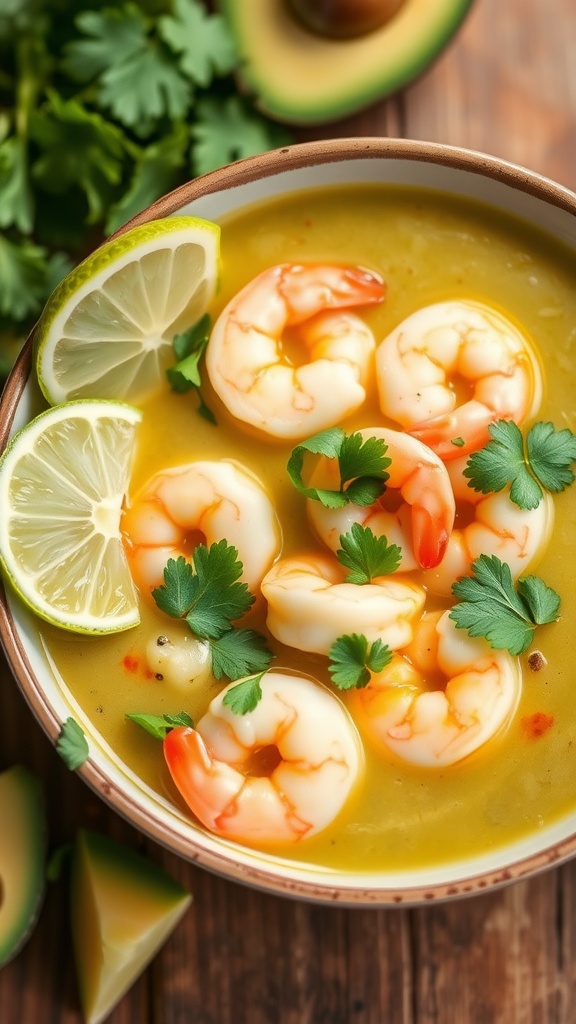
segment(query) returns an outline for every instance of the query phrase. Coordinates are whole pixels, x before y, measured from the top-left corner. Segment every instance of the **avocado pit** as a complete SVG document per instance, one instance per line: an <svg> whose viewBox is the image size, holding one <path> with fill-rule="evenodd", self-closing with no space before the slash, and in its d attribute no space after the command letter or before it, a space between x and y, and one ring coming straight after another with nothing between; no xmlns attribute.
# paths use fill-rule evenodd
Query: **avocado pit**
<svg viewBox="0 0 576 1024"><path fill-rule="evenodd" d="M351 38L371 32L387 23L404 4L406 0L318 0L313 5L307 0L286 0L288 7L306 28L323 36L344 39Z"/></svg>

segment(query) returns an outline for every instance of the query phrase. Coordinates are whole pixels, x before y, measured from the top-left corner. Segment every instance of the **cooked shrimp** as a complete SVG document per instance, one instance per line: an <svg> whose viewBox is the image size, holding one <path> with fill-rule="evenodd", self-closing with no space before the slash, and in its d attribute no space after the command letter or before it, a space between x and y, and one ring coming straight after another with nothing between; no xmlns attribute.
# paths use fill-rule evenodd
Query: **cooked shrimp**
<svg viewBox="0 0 576 1024"><path fill-rule="evenodd" d="M326 265L281 264L267 269L248 284L230 301L215 323L206 352L206 367L213 387L231 414L240 420L274 437L286 439L302 439L338 422L359 407L364 400L375 344L373 333L362 320L347 310L351 307L381 303L386 289L380 277L361 268Z"/></svg>
<svg viewBox="0 0 576 1024"><path fill-rule="evenodd" d="M364 728L376 743L392 751L404 761L422 766L445 767L463 759L484 745L510 722L520 698L522 678L519 660L504 651L492 649L484 639L471 639L464 630L458 630L446 611L425 615L417 627L412 643L394 655L392 660L379 674L374 674L366 688L353 691L350 697L350 707L360 729Z"/></svg>
<svg viewBox="0 0 576 1024"><path fill-rule="evenodd" d="M320 832L338 816L363 774L363 749L354 723L338 697L311 678L271 670L261 680L262 696L255 709L243 715L235 714L223 702L224 695L238 683L232 683L215 698L195 729L180 727L169 732L164 742L165 757L174 782L190 809L208 829L225 838L256 845L294 843Z"/></svg>
<svg viewBox="0 0 576 1024"><path fill-rule="evenodd" d="M217 461L200 461L160 470L147 482L123 515L122 526L131 572L138 587L148 592L162 583L164 569L168 560L182 555L189 558L198 542L205 542L208 546L223 539L236 548L243 567L242 581L254 592L280 550L280 530L272 502L260 482L244 468L230 461Z"/></svg>
<svg viewBox="0 0 576 1024"><path fill-rule="evenodd" d="M379 638L392 649L406 645L412 637L413 624L423 610L425 591L419 585L400 577L378 577L370 584L360 585L345 582L346 571L335 558L320 554L286 558L277 562L262 580L261 589L268 604L267 625L273 636L285 644L303 651L327 654L335 640L343 634L361 633L371 642Z"/></svg>
<svg viewBox="0 0 576 1024"><path fill-rule="evenodd" d="M420 309L406 319L387 336L376 351L376 369L381 408L384 413L432 448L444 459L451 459L478 449L489 440L488 426L498 419L510 419L519 424L536 414L543 393L540 366L528 338L500 313L477 302L459 300L440 303ZM472 397L459 404L459 395L465 387L472 388Z"/></svg>
<svg viewBox="0 0 576 1024"><path fill-rule="evenodd" d="M436 454L415 438L394 430L379 427L362 429L359 433L365 438L373 437L384 440L388 446L386 456L391 459L385 493L373 505L362 507L350 503L342 508L331 509L312 499L307 500L308 516L318 536L335 553L340 546L340 537L349 531L354 523L370 528L377 536L384 535L389 543L397 544L403 550L398 572L411 571L419 566L427 569L437 565L443 559L454 522L455 503L450 480L445 465ZM314 472L311 485L336 489L339 481L337 461L321 457ZM404 502L395 510L386 506L392 491L399 491Z"/></svg>
<svg viewBox="0 0 576 1024"><path fill-rule="evenodd" d="M451 596L453 583L458 579L471 573L471 565L481 554L494 555L509 565L513 579L519 578L543 553L551 534L554 520L554 503L551 495L545 494L537 508L528 510L520 508L510 499L509 489L486 495L476 492L470 487L462 472L468 459L464 458L446 464L457 503L456 525L451 534L443 560L439 565L422 573L419 579L432 593L442 596Z"/></svg>

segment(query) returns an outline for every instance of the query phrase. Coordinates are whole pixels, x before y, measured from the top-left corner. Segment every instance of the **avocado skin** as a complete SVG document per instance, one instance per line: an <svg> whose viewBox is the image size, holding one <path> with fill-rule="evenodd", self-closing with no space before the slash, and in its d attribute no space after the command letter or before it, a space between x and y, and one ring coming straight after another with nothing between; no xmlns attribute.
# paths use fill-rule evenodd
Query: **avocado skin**
<svg viewBox="0 0 576 1024"><path fill-rule="evenodd" d="M238 83L241 91L251 94L259 111L276 120L299 127L333 122L355 113L396 92L418 77L439 54L459 27L474 0L407 0L389 22L368 34L348 39L325 38L305 28L290 9L287 0L219 0L218 7L227 22L240 57Z"/></svg>
<svg viewBox="0 0 576 1024"><path fill-rule="evenodd" d="M45 865L47 833L44 798L41 784L34 774L22 765L15 765L0 773L0 819L2 823L0 837L0 968L12 960L28 940L36 922L42 906L45 892Z"/></svg>

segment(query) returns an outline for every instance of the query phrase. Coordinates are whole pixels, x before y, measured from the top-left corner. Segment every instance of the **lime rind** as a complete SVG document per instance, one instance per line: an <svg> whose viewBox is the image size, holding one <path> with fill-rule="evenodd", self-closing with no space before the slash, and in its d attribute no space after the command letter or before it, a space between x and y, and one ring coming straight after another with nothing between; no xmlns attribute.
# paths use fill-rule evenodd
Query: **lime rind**
<svg viewBox="0 0 576 1024"><path fill-rule="evenodd" d="M220 227L213 223L189 215L151 221L105 243L63 279L49 298L36 330L36 368L41 390L52 405L76 398L102 398L138 401L164 383L164 371L173 359L172 338L201 318L207 310L217 288L220 270Z"/></svg>
<svg viewBox="0 0 576 1024"><path fill-rule="evenodd" d="M140 411L124 403L82 400L47 409L13 436L0 459L0 564L14 589L33 612L53 624L77 633L108 633L128 629L139 622L138 600L126 558L120 532L121 509L130 467L136 428L141 419Z"/></svg>

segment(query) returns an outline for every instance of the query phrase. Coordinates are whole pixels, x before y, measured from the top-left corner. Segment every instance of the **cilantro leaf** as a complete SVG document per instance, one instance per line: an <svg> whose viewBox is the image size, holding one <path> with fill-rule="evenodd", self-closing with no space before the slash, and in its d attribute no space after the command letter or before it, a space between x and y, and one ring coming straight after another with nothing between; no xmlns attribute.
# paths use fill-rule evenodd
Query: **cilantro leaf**
<svg viewBox="0 0 576 1024"><path fill-rule="evenodd" d="M100 11L82 11L74 18L78 35L65 45L61 67L71 78L81 82L87 82L97 77L114 64L120 64L132 57L146 45L149 22L139 8L134 4L129 3L118 9L110 7Z"/></svg>
<svg viewBox="0 0 576 1024"><path fill-rule="evenodd" d="M234 714L243 715L254 710L262 697L262 690L260 684L262 678L265 673L261 672L250 676L228 689L222 700L224 706L229 707Z"/></svg>
<svg viewBox="0 0 576 1024"><path fill-rule="evenodd" d="M353 634L340 636L332 645L329 652L330 663L328 669L333 683L341 690L346 690L354 688L364 688L370 681L372 672L380 672L392 659L392 652L379 638L370 645L365 635Z"/></svg>
<svg viewBox="0 0 576 1024"><path fill-rule="evenodd" d="M24 239L12 241L0 234L0 314L15 320L20 320L38 312L49 293L47 280L46 249Z"/></svg>
<svg viewBox="0 0 576 1024"><path fill-rule="evenodd" d="M287 144L289 138L283 128L272 123L256 112L249 102L236 95L227 97L205 96L198 100L195 106L196 119L191 127L192 145L192 170L195 175L201 175L231 162Z"/></svg>
<svg viewBox="0 0 576 1024"><path fill-rule="evenodd" d="M182 555L177 559L169 559L164 570L164 584L152 591L152 595L158 607L168 615L175 618L184 618L193 604L197 588L197 583L192 565Z"/></svg>
<svg viewBox="0 0 576 1024"><path fill-rule="evenodd" d="M256 631L244 629L231 629L211 642L212 668L213 675L219 680L224 676L233 681L251 673L266 671L274 655L267 649L265 637Z"/></svg>
<svg viewBox="0 0 576 1024"><path fill-rule="evenodd" d="M203 87L209 86L215 75L224 76L234 69L238 60L232 37L225 18L217 13L209 13L203 5L194 0L174 0L173 16L165 15L160 17L158 23L159 34L173 51L181 55L180 68L193 82Z"/></svg>
<svg viewBox="0 0 576 1024"><path fill-rule="evenodd" d="M200 638L214 640L230 629L232 621L242 616L253 604L254 598L245 583L238 582L242 572L242 564L237 557L237 550L224 539L208 547L202 543L195 548L191 564L181 555L177 560L169 559L164 571L164 584L151 593L159 609L176 618L185 618L191 630Z"/></svg>
<svg viewBox="0 0 576 1024"><path fill-rule="evenodd" d="M84 733L81 727L73 718L69 716L62 725L56 744L56 750L68 768L74 771L83 765L89 756L89 747Z"/></svg>
<svg viewBox="0 0 576 1024"><path fill-rule="evenodd" d="M119 127L106 122L99 113L88 111L77 99L64 100L53 90L49 90L46 109L33 113L30 120L30 136L43 149L32 168L34 180L48 192L64 194L71 186L78 186L86 198L88 206L87 222L93 223L101 219L105 208L109 204L113 186L121 184L125 154L125 139Z"/></svg>
<svg viewBox="0 0 576 1024"><path fill-rule="evenodd" d="M471 637L484 636L493 648L506 649L513 655L518 655L527 649L533 639L536 626L554 621L558 618L560 603L559 596L538 577L525 577L515 588L509 566L495 556L480 555L472 565L473 575L459 580L452 587L453 594L461 600L450 611L449 616L459 628L466 629Z"/></svg>
<svg viewBox="0 0 576 1024"><path fill-rule="evenodd" d="M501 420L489 426L490 440L484 448L470 456L464 473L474 490L481 493L498 492L510 483L510 499L522 509L532 509L538 506L543 496L543 488L553 492L561 491L574 481L574 474L569 465L576 460L576 436L568 429L556 430L552 423L535 423L529 431L525 441L519 428L514 422Z"/></svg>
<svg viewBox="0 0 576 1024"><path fill-rule="evenodd" d="M341 549L336 552L337 557L342 565L351 570L347 575L346 582L362 585L369 583L373 578L393 573L399 566L402 554L400 546L388 543L386 536L376 536L369 527L364 527L357 523L353 523L349 532L340 536Z"/></svg>
<svg viewBox="0 0 576 1024"><path fill-rule="evenodd" d="M562 491L574 481L574 473L570 467L576 459L576 435L568 429L556 430L551 422L536 422L527 433L526 444L528 462L533 472L543 487L554 493Z"/></svg>
<svg viewBox="0 0 576 1024"><path fill-rule="evenodd" d="M128 713L125 717L141 727L149 734L156 739L163 740L168 733L174 728L183 726L193 728L193 721L187 712L183 711L175 715L164 715L160 717L152 714L142 713Z"/></svg>
<svg viewBox="0 0 576 1024"><path fill-rule="evenodd" d="M347 434L340 428L329 428L302 442L292 450L287 466L287 472L293 484L304 497L319 501L327 508L340 508L351 502L368 507L380 496L385 487L384 481L390 476L385 469L392 462L385 454L387 446L383 440L372 437L364 439L360 433ZM319 454L331 459L337 459L340 476L340 488L335 490L305 486L302 475L306 453Z"/></svg>
<svg viewBox="0 0 576 1024"><path fill-rule="evenodd" d="M107 70L101 77L99 95L101 105L109 109L119 122L140 133L142 123L146 126L164 117L173 118L185 118L191 104L192 92L190 85L174 65L171 55L154 41L126 60Z"/></svg>
<svg viewBox="0 0 576 1024"><path fill-rule="evenodd" d="M387 480L389 476L385 469L391 465L391 459L385 455L388 445L381 439L373 437L364 438L359 432L344 436L338 457L341 480L343 484L359 478L376 478L381 481Z"/></svg>
<svg viewBox="0 0 576 1024"><path fill-rule="evenodd" d="M0 142L0 227L5 228L13 225L24 234L29 234L32 229L34 220L34 200L30 180L26 145L22 139L12 136Z"/></svg>
<svg viewBox="0 0 576 1024"><path fill-rule="evenodd" d="M200 388L201 380L199 364L209 340L211 323L210 316L207 314L185 332L174 337L172 342L175 353L179 361L165 371L172 390L178 393L184 393L193 389L199 400L198 412L211 423L216 424L216 419L213 413L204 402Z"/></svg>
<svg viewBox="0 0 576 1024"><path fill-rule="evenodd" d="M77 28L89 38L74 40L67 45L63 68L72 76L82 81L96 80L99 106L109 109L120 123L135 130L137 134L148 133L151 125L163 117L184 118L191 104L192 90L190 81L184 77L176 66L171 53L151 30L152 23L135 4L127 3L119 10L107 9L100 12L86 11L78 16Z"/></svg>

